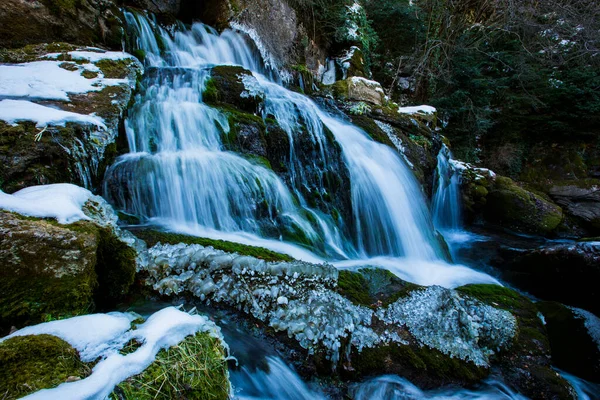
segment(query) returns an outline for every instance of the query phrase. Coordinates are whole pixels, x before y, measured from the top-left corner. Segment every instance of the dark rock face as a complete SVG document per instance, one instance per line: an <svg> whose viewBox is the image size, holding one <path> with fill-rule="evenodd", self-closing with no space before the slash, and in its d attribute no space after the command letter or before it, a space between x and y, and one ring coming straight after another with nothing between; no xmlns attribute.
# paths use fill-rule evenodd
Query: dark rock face
<svg viewBox="0 0 600 400"><path fill-rule="evenodd" d="M547 247L534 250L517 257L502 267L502 274L505 279L541 298L558 301L600 314L600 292L597 285L600 280L600 246L591 242Z"/></svg>
<svg viewBox="0 0 600 400"><path fill-rule="evenodd" d="M3 0L0 4L0 47L14 48L37 43L44 43L60 41L75 43L81 45L100 45L114 49L121 49L121 41L123 34L122 24L123 18L116 3L110 0Z"/></svg>
<svg viewBox="0 0 600 400"><path fill-rule="evenodd" d="M581 187L574 185L567 185L553 186L549 191L550 196L570 215L582 221L592 234L600 233L600 185L596 185L592 184L587 187Z"/></svg>
<svg viewBox="0 0 600 400"><path fill-rule="evenodd" d="M251 72L241 67L233 66L215 66L211 72L211 77L206 86L206 89L203 95L204 101L209 104L220 105L218 104L232 105L245 112L254 113L258 112L263 99L264 95L258 91L254 89L259 86L258 82Z"/></svg>
<svg viewBox="0 0 600 400"><path fill-rule="evenodd" d="M593 338L594 321L592 316L586 315L581 310L569 308L559 303L551 302L541 302L536 304L545 317L546 327L552 350L552 358L555 365L566 371L593 382L600 382L600 346L598 332L594 332L597 337ZM596 329L600 321L596 319Z"/></svg>

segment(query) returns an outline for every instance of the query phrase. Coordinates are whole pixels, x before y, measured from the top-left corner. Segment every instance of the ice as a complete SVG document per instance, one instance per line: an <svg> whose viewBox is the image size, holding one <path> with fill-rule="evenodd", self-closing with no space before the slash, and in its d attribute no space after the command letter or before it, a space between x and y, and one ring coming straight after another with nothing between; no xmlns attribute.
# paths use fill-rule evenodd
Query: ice
<svg viewBox="0 0 600 400"><path fill-rule="evenodd" d="M116 85L127 82L127 80L103 79L101 74L97 78L88 79L81 75L82 71L88 68L72 63L67 63L75 69L73 71L61 68L62 62L54 61L37 61L28 63L0 65L0 96L6 97L36 99L69 101L68 94L78 94L101 90L107 85Z"/></svg>
<svg viewBox="0 0 600 400"><path fill-rule="evenodd" d="M37 127L42 127L50 125L63 126L68 122L90 124L105 130L107 129L103 119L94 115L87 115L75 113L37 104L26 100L0 100L0 119L10 124L15 124L20 121L31 121L36 122Z"/></svg>
<svg viewBox="0 0 600 400"><path fill-rule="evenodd" d="M50 184L52 185L34 186L23 189L12 194L6 194L0 190L0 208L10 211L16 212L23 215L42 218L56 218L60 224L67 224L75 222L79 220L91 220L81 209L87 201L94 197L89 190L70 184Z"/></svg>
<svg viewBox="0 0 600 400"><path fill-rule="evenodd" d="M132 318L131 314L112 313L105 315L100 314L89 316L97 319L93 325L83 326L79 317L56 322L62 323L60 331L66 333L64 339L75 347L84 343L92 343L98 345L102 339L107 339L102 353L103 359L95 365L90 376L82 380L62 384L55 388L40 390L24 398L29 400L46 399L105 399L113 390L116 385L128 378L144 371L153 361L160 350L176 345L188 336L202 331L222 340L220 329L205 316L191 315L172 307L168 307L155 313L144 323L133 330L126 330ZM135 352L125 355L119 354L119 349L132 338L143 344ZM114 318L119 319L119 329L109 329ZM33 326L42 334L45 326L53 323L49 323Z"/></svg>
<svg viewBox="0 0 600 400"><path fill-rule="evenodd" d="M124 343L120 338L130 329L132 320L136 319L136 315L131 313L110 313L108 314L94 314L75 317L68 319L49 322L21 329L4 338L0 339L0 342L18 336L47 334L59 337L78 350L82 361L91 362L113 350L116 343L120 349Z"/></svg>
<svg viewBox="0 0 600 400"><path fill-rule="evenodd" d="M469 298L463 298L456 292L437 286L433 286L423 290L415 291L407 298L399 300L384 310L378 310L377 315L380 319L389 324L399 324L406 325L415 338L421 343L437 349L446 354L465 360L469 360L480 366L488 366L489 356L497 349L505 347L515 335L517 326L516 319L510 312L498 309Z"/></svg>
<svg viewBox="0 0 600 400"><path fill-rule="evenodd" d="M83 50L72 51L68 53L72 59L77 60L86 60L94 63L99 61L105 59L116 61L127 59L135 59L135 57L125 52L107 51L86 51L85 49Z"/></svg>
<svg viewBox="0 0 600 400"><path fill-rule="evenodd" d="M436 286L419 292L408 300L395 303L388 308L379 310L377 316L384 324L373 324L374 313L372 309L354 304L334 291L339 273L329 264L317 265L299 261L285 262L267 262L251 257L228 253L199 245L164 245L160 243L148 250L148 262L144 268L149 276L146 282L163 295L190 294L208 303L221 303L237 309L266 323L277 331L284 331L310 353L322 348L328 358L337 363L350 345L360 351L366 347L373 347L389 343L408 344L400 333L408 329L418 342L438 349L451 356L471 360L481 365L487 365L487 357L499 348L505 346L514 335L516 322L510 313L487 306L471 299L463 299L456 292ZM425 270L424 275L432 274Z"/></svg>

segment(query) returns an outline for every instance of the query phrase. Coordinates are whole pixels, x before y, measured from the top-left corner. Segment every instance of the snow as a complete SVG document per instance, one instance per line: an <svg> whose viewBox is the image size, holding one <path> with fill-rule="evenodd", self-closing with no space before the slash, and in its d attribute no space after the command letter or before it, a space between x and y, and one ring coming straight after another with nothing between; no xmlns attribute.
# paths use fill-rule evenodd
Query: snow
<svg viewBox="0 0 600 400"><path fill-rule="evenodd" d="M104 399L108 397L116 385L128 378L144 371L154 360L159 351L178 344L188 336L201 332L207 332L212 336L222 340L219 328L205 316L191 315L172 307L168 307L155 313L144 323L133 330L127 330L132 319L132 314L117 313L92 315L94 324L87 327L81 317L41 324L28 329L44 334L48 325L60 323L59 335L64 333L64 339L79 350L79 346L90 344L102 349L100 353L104 358L94 367L90 376L82 380L62 384L55 388L41 390L23 398L33 400L60 399ZM135 352L125 355L119 354L119 349L132 338L143 344ZM87 356L94 354L91 350Z"/></svg>
<svg viewBox="0 0 600 400"><path fill-rule="evenodd" d="M125 52L105 51L107 52L89 51L85 51L80 50L76 51L72 51L68 53L74 60L86 60L94 63L104 59L116 61L127 59L134 59L134 56Z"/></svg>
<svg viewBox="0 0 600 400"><path fill-rule="evenodd" d="M50 125L59 126L64 126L68 122L94 125L102 129L106 130L107 128L102 118L92 114L88 115L65 111L55 108L38 104L25 100L0 100L0 119L10 124L14 125L20 121L31 121L36 122L36 127L42 127Z"/></svg>
<svg viewBox="0 0 600 400"><path fill-rule="evenodd" d="M63 183L39 186L34 186L23 189L13 194L6 194L0 190L0 209L3 209L29 216L43 218L56 218L60 224L67 224L75 222L79 220L91 220L82 210L83 205L94 196L89 190L70 184Z"/></svg>
<svg viewBox="0 0 600 400"><path fill-rule="evenodd" d="M126 313L110 313L108 314L94 314L75 317L68 319L48 322L24 328L0 340L0 342L13 337L21 336L46 334L56 336L66 341L79 352L82 361L91 362L113 350L116 344L120 344L117 350L125 343L119 340L130 327L132 321L136 318L136 314Z"/></svg>
<svg viewBox="0 0 600 400"><path fill-rule="evenodd" d="M379 82L371 80L366 79L362 77L358 77L354 76L350 78L351 82L355 85L363 85L375 90L376 91L380 93L384 94L384 91Z"/></svg>
<svg viewBox="0 0 600 400"><path fill-rule="evenodd" d="M70 63L76 69L72 71L59 67L63 62L53 61L37 61L28 63L18 64L0 65L0 96L21 98L69 101L68 94L78 94L101 90L105 85L116 85L127 82L127 80L111 79L103 79L101 74L96 78L88 79L81 75L82 71L89 68Z"/></svg>
<svg viewBox="0 0 600 400"><path fill-rule="evenodd" d="M398 112L402 114L433 114L437 112L436 108L426 105L419 105L421 106L399 107Z"/></svg>

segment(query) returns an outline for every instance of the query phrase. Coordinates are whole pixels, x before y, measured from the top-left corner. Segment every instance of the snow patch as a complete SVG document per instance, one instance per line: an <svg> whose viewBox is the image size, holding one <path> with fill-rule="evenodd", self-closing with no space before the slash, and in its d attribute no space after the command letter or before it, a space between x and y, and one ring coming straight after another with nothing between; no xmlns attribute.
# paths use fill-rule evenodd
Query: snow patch
<svg viewBox="0 0 600 400"><path fill-rule="evenodd" d="M576 317L584 320L584 325L588 331L589 335L596 344L600 352L600 318L597 317L592 313L582 309L571 307L569 307L573 312Z"/></svg>
<svg viewBox="0 0 600 400"><path fill-rule="evenodd" d="M83 213L82 208L87 201L94 197L89 190L70 184L50 184L52 185L34 186L23 189L12 194L6 194L0 190L0 208L28 216L43 218L56 218L60 224L67 224L82 220L91 220L88 216Z"/></svg>
<svg viewBox="0 0 600 400"><path fill-rule="evenodd" d="M405 114L412 114L410 115L418 114L422 114L429 115L434 114L438 111L434 107L427 105L419 105L421 106L399 107L398 109L398 113Z"/></svg>
<svg viewBox="0 0 600 400"><path fill-rule="evenodd" d="M81 75L84 70L97 71L93 68L80 66L74 63L68 63L74 70L69 70L59 67L63 62L53 61L37 61L28 63L7 65L0 65L0 96L20 98L69 101L69 94L79 94L101 90L106 86L112 86L129 82L125 79L104 79L101 74L97 78L88 79Z"/></svg>
<svg viewBox="0 0 600 400"><path fill-rule="evenodd" d="M86 320L79 317L55 322L60 323L60 328L49 329L48 323L26 328L38 334L54 331L63 334L62 338L78 349L81 345L88 357L96 352L104 358L93 368L91 376L79 381L64 383L55 388L41 390L23 398L32 400L51 399L104 399L108 397L116 385L130 377L144 371L154 360L159 351L178 344L188 336L201 332L205 332L223 341L219 328L205 316L191 315L172 307L168 307L150 316L147 321L135 329L126 331L132 319L132 314L113 313L92 315ZM135 352L125 355L119 354L119 349L132 338L143 344ZM89 352L86 346L91 344L94 350ZM93 321L88 327L82 322Z"/></svg>
<svg viewBox="0 0 600 400"><path fill-rule="evenodd" d="M107 128L103 119L92 114L88 115L65 111L55 108L34 103L30 101L22 100L0 100L0 119L15 126L17 122L24 121L31 121L35 122L37 127L44 127L49 125L62 126L69 122L94 125L101 129L106 130Z"/></svg>

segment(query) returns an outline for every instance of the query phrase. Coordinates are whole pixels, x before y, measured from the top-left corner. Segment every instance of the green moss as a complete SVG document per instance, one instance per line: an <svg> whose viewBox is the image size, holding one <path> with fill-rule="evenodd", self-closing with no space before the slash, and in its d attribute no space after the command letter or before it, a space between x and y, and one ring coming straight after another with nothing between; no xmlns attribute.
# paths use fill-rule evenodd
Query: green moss
<svg viewBox="0 0 600 400"><path fill-rule="evenodd" d="M339 271L337 291L343 296L347 298L355 304L373 307L387 306L401 298L408 296L412 291L420 289L422 286L417 285L401 280L388 270L377 268L364 268L356 272L344 270Z"/></svg>
<svg viewBox="0 0 600 400"><path fill-rule="evenodd" d="M521 295L513 290L499 285L479 284L473 284L460 287L456 289L459 292L496 307L511 311L523 307L524 303L527 305L527 308L532 308L533 304L526 299Z"/></svg>
<svg viewBox="0 0 600 400"><path fill-rule="evenodd" d="M93 79L98 77L98 73L93 71L86 70L82 72L81 75L88 79Z"/></svg>
<svg viewBox="0 0 600 400"><path fill-rule="evenodd" d="M120 222L123 222L129 225L139 225L141 222L140 218L136 216L124 213L119 211L117 214Z"/></svg>
<svg viewBox="0 0 600 400"><path fill-rule="evenodd" d="M542 197L534 193L528 191L518 186L509 178L498 176L495 182L495 186L489 193L486 198L487 204L485 212L486 219L493 222L514 230L541 235L550 235L559 225L563 219L563 214L561 208Z"/></svg>
<svg viewBox="0 0 600 400"><path fill-rule="evenodd" d="M368 133L371 138L376 141L383 144L395 148L394 144L391 141L385 132L377 125L373 119L365 115L353 115L352 118L352 122Z"/></svg>
<svg viewBox="0 0 600 400"><path fill-rule="evenodd" d="M217 85L214 79L215 78L209 78L206 83L205 86L204 90L202 94L203 101L207 103L217 103L219 100L219 95Z"/></svg>
<svg viewBox="0 0 600 400"><path fill-rule="evenodd" d="M54 387L64 382L70 377L84 378L90 374L90 368L80 361L78 353L68 343L57 337L45 334L32 336L19 336L0 342L0 391L4 400L20 398L38 390Z"/></svg>
<svg viewBox="0 0 600 400"><path fill-rule="evenodd" d="M53 14L61 16L65 14L74 14L81 5L81 0L40 0Z"/></svg>
<svg viewBox="0 0 600 400"><path fill-rule="evenodd" d="M169 244L177 244L181 243L190 244L198 244L206 247L211 246L216 249L222 250L227 252L250 256L269 261L290 261L294 260L288 255L277 253L267 249L214 239L202 238L174 233L156 231L156 230L145 229L132 231L133 234L146 242L149 246L153 246L158 243Z"/></svg>
<svg viewBox="0 0 600 400"><path fill-rule="evenodd" d="M488 376L489 371L472 363L448 356L435 349L424 346L415 345L411 346L394 344L395 345L372 348L366 348L360 353L356 353L351 356L352 364L358 376L371 375L383 373L391 373L404 376L422 386L438 386L452 382L464 384L474 383Z"/></svg>
<svg viewBox="0 0 600 400"><path fill-rule="evenodd" d="M122 79L126 78L129 74L131 70L132 59L128 58L124 59L116 60L107 59L103 59L95 63L95 64L102 72L105 78L116 79Z"/></svg>
<svg viewBox="0 0 600 400"><path fill-rule="evenodd" d="M349 91L348 82L344 80L340 80L335 82L332 86L333 94L336 98L342 101L346 101L348 99L349 95Z"/></svg>
<svg viewBox="0 0 600 400"><path fill-rule="evenodd" d="M229 383L224 351L219 340L212 337L205 333L199 333L194 336L189 336L181 343L168 349L159 352L154 362L142 373L133 377L118 385L111 397L115 399L146 400L165 399L216 400L229 398Z"/></svg>

